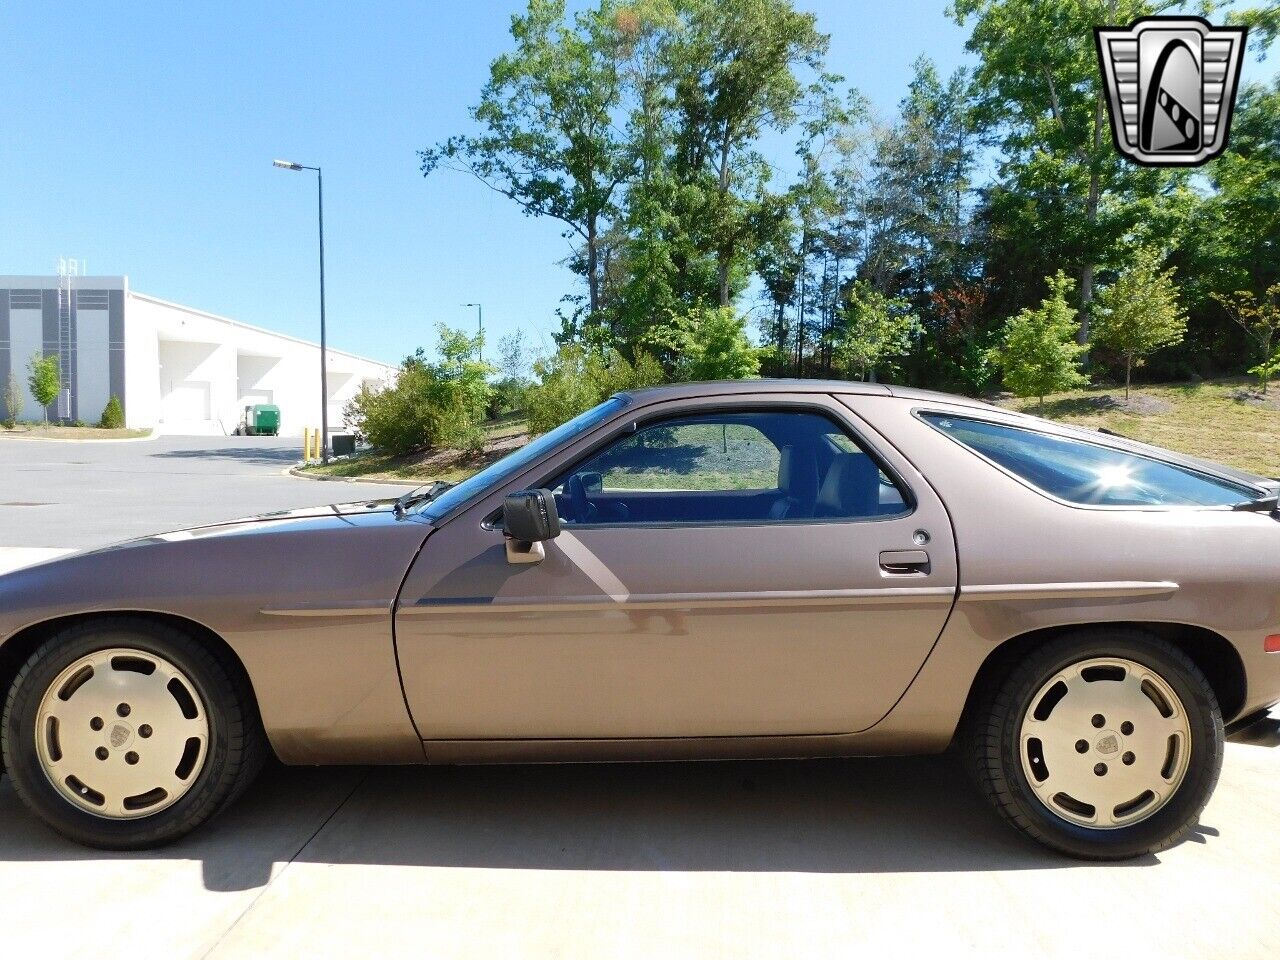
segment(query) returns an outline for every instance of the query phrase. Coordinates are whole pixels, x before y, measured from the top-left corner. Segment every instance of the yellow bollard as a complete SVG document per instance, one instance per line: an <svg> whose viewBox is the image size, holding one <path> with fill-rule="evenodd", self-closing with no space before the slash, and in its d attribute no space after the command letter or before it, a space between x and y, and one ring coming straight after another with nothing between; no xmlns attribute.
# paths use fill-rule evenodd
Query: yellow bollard
<svg viewBox="0 0 1280 960"><path fill-rule="evenodd" d="M308 427L304 427L304 454L303 459L304 463L309 461L311 458L311 429Z"/></svg>

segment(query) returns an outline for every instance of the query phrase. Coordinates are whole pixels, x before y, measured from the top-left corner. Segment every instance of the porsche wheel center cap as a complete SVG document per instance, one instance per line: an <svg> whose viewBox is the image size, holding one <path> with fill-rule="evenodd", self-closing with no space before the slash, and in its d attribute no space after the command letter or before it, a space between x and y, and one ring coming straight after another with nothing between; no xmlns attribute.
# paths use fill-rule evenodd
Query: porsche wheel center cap
<svg viewBox="0 0 1280 960"><path fill-rule="evenodd" d="M1120 738L1118 734L1112 731L1104 731L1095 744L1095 748L1097 752L1105 756L1109 756L1119 751L1120 747Z"/></svg>
<svg viewBox="0 0 1280 960"><path fill-rule="evenodd" d="M107 738L108 745L114 749L120 749L132 742L135 735L132 727L127 723L116 721L110 727Z"/></svg>

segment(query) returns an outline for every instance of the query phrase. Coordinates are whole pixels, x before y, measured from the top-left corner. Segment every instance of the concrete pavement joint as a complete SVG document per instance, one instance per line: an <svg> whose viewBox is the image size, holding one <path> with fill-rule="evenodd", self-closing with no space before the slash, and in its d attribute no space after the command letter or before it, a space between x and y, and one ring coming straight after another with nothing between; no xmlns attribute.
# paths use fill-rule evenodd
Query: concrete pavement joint
<svg viewBox="0 0 1280 960"><path fill-rule="evenodd" d="M201 960L207 960L219 947L227 937L253 908L258 901L267 891L288 869L329 824L338 813L351 799L368 778L370 773L366 770L346 794L299 847L294 852L274 876L269 876L267 880L244 908L224 930L218 938L201 957Z"/></svg>

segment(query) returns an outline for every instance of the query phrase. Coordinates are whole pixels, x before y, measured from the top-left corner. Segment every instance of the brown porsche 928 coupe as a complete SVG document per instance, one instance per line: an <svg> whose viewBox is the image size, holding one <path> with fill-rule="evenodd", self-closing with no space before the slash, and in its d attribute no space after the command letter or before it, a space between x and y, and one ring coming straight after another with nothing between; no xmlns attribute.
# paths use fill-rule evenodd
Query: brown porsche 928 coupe
<svg viewBox="0 0 1280 960"><path fill-rule="evenodd" d="M876 384L758 381L685 385L619 394L457 485L434 484L393 500L292 511L130 541L0 576L0 677L4 765L23 801L57 831L91 846L140 849L183 835L234 800L271 752L286 764L520 762L825 756L941 752L954 742L992 806L1015 828L1057 850L1084 858L1121 859L1173 845L1191 829L1214 788L1223 758L1224 724L1249 719L1280 699L1280 528L1276 481L960 398Z"/></svg>

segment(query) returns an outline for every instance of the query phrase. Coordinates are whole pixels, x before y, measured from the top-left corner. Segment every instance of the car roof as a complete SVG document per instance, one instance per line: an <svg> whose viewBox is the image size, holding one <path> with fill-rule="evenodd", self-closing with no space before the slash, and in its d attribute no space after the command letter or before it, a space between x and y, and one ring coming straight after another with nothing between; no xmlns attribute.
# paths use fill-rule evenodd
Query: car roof
<svg viewBox="0 0 1280 960"><path fill-rule="evenodd" d="M620 392L617 396L641 404L673 399L772 394L819 394L892 398L910 402L987 412L1010 424L1062 435L1074 436L1095 444L1140 455L1150 456L1197 471L1270 489L1278 488L1276 480L1111 434L1105 434L1074 425L1044 419L969 397L922 389L885 384L849 381L783 378L763 378L750 380L679 383Z"/></svg>
<svg viewBox="0 0 1280 960"><path fill-rule="evenodd" d="M939 392L879 383L851 381L786 378L762 378L749 380L694 382L663 385L620 392L619 396L638 403L648 403L663 400L750 394L756 395L775 393L814 393L844 395L890 397L913 401L941 403L994 410L1003 409L973 398Z"/></svg>

